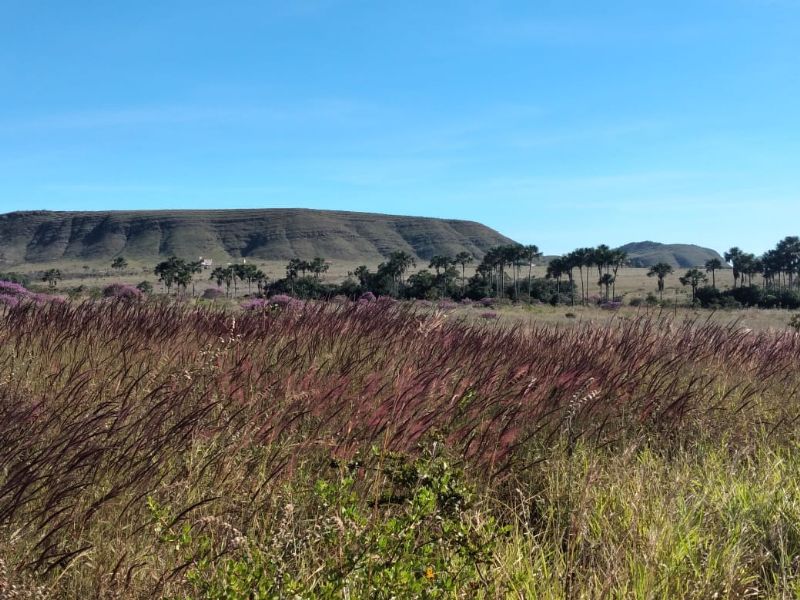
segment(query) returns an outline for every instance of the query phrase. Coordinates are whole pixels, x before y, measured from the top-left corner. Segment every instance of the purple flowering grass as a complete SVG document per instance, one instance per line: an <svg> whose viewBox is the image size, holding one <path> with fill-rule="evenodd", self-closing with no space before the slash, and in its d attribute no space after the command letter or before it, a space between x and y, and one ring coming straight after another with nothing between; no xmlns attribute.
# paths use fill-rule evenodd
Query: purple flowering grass
<svg viewBox="0 0 800 600"><path fill-rule="evenodd" d="M0 306L4 306L12 308L16 307L19 303L19 297L17 296L6 294L0 294Z"/></svg>
<svg viewBox="0 0 800 600"><path fill-rule="evenodd" d="M13 282L4 280L0 280L0 295L15 297L25 297L31 294L23 285Z"/></svg>

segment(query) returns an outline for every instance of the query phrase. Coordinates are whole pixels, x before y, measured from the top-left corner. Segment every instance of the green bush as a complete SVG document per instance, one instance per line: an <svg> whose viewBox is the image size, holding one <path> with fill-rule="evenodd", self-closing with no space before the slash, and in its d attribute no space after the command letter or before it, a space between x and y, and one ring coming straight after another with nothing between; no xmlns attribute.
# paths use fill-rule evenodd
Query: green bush
<svg viewBox="0 0 800 600"><path fill-rule="evenodd" d="M235 531L234 539L221 542L219 538L194 528L187 520L180 525L172 512L149 497L148 507L161 543L177 548L177 559L187 566L184 577L195 593L191 597L212 600L255 600L298 596L320 598L447 598L470 597L479 589L491 593L488 568L494 556L496 539L508 531L498 526L493 518L473 510L473 490L465 484L462 473L453 467L444 456L431 452L416 460L395 453L373 459L377 466L366 470L358 460L344 465L332 461L335 476L318 480L310 493L311 504L306 511L315 521L298 540L276 531L270 538L258 540ZM373 482L363 478L368 471L379 474ZM300 563L308 568L300 575Z"/></svg>

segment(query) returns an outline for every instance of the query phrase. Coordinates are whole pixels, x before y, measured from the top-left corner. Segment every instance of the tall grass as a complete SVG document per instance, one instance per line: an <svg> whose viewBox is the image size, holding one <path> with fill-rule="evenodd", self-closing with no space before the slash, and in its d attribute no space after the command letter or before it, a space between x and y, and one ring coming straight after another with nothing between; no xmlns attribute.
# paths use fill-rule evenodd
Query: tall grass
<svg viewBox="0 0 800 600"><path fill-rule="evenodd" d="M14 306L0 315L0 554L11 574L0 577L0 591L15 577L64 597L131 597L190 594L201 557L163 544L163 532L184 526L211 531L208 547L233 539L259 540L260 549L282 538L280 558L312 590L322 566L308 541L322 509L312 501L314 485L346 467L353 475L353 493L375 509L369 523L385 512L376 499L387 490L386 461L402 455L412 461L432 445L443 449L478 492L474 511L467 515L484 531L487 514L511 528L493 553L491 574L479 573L483 594L522 597L624 595L647 597L646 587L668 597L714 594L791 593L795 568L795 486L786 464L799 464L793 445L800 380L800 335L755 333L733 326L643 318L564 328L542 326L514 329L493 322L469 325L443 313L424 314L400 305L309 305L297 310L266 309L237 313L170 304L101 302ZM695 537L734 527L724 549ZM746 486L766 476L769 491L748 496ZM764 533L734 529L753 520ZM777 535L774 551L753 548ZM778 533L769 528L779 513L783 520ZM294 521L287 531L287 505ZM475 588L446 594L476 594ZM669 525L666 515L685 520Z"/></svg>

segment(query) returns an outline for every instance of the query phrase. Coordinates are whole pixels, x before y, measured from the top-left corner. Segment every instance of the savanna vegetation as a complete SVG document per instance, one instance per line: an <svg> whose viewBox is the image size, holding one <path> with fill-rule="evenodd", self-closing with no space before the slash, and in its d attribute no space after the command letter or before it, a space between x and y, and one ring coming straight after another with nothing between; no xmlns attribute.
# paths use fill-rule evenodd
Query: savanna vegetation
<svg viewBox="0 0 800 600"><path fill-rule="evenodd" d="M624 251L603 246L579 249L545 264L536 246L505 245L492 248L479 260L469 252L434 256L422 264L406 251L393 252L375 268L360 265L339 282L325 280L331 263L322 258L289 260L282 277L270 277L257 265L240 262L205 270L202 262L171 257L154 266L158 284L113 282L97 290L63 289L60 269L1 276L0 301L0 598L596 598L780 598L800 596L800 451L797 444L800 316L789 314L781 328L755 332L734 322L679 318L664 290L674 278L689 292L685 306L796 308L800 281L800 240L788 237L760 259L735 249L685 272L660 262L646 271L654 293L626 301L655 309L622 313L617 279L629 265ZM499 307L549 305L577 313L595 304L613 315L605 322L574 320L571 327L499 317ZM121 255L108 265L117 276L130 267ZM719 285L726 270L734 277L731 288Z"/></svg>
<svg viewBox="0 0 800 600"><path fill-rule="evenodd" d="M800 452L797 437L800 335L792 331L755 333L738 327L646 317L571 327L508 327L499 321L468 322L448 314L388 301L263 303L244 312L131 294L84 302L20 301L0 308L0 594L9 598L654 598L786 598L800 594Z"/></svg>

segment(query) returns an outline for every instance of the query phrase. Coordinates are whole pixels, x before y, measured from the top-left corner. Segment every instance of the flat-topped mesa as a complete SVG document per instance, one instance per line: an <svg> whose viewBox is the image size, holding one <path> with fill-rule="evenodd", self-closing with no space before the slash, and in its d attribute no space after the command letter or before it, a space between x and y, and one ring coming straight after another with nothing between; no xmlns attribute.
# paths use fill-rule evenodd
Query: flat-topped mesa
<svg viewBox="0 0 800 600"><path fill-rule="evenodd" d="M302 209L231 209L214 210L112 211L86 212L25 211L0 215L0 265L62 261L109 261L119 254L136 260L153 262L172 255L187 258L206 257L218 263L248 257L264 260L283 260L299 257L323 256L328 259L352 262L374 263L384 260L392 251L405 251L422 262L435 255L454 255L467 251L480 259L490 247L514 242L489 227L470 221L351 212Z"/></svg>

